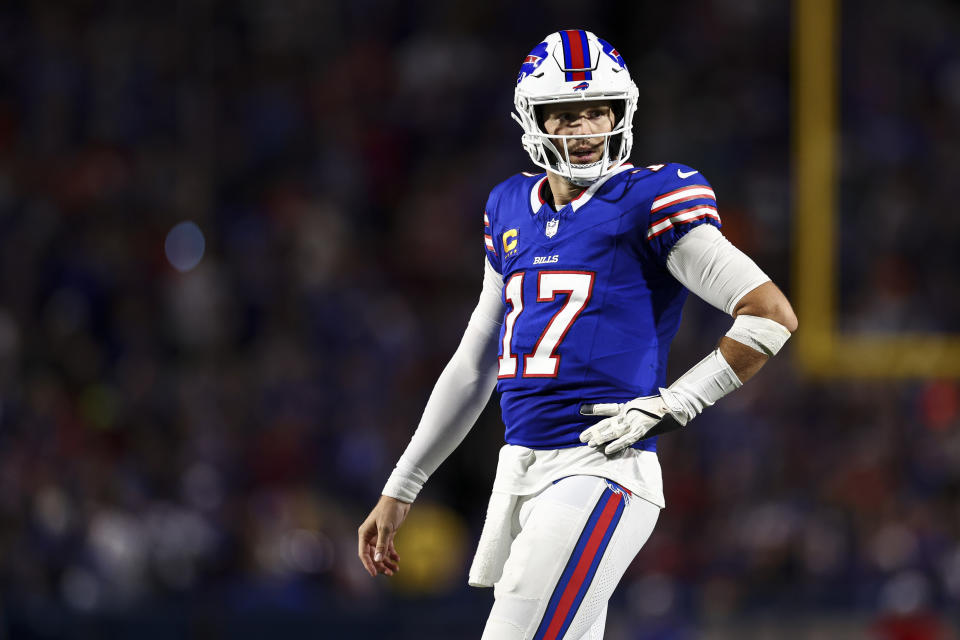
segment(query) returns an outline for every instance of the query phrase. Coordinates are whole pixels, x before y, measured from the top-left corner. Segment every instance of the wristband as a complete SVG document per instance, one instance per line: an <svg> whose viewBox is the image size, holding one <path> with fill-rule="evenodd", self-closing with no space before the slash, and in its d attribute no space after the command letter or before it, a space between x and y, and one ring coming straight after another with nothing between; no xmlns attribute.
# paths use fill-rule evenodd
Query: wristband
<svg viewBox="0 0 960 640"><path fill-rule="evenodd" d="M768 318L749 315L738 315L729 331L725 336L769 356L773 356L780 350L791 335L790 331L780 323Z"/></svg>

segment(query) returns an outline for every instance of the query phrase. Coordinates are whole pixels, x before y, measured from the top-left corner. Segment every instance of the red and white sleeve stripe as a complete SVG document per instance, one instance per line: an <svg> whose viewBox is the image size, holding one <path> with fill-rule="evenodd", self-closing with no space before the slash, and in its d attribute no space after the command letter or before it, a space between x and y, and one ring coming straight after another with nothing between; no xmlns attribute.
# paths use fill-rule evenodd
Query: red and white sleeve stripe
<svg viewBox="0 0 960 640"><path fill-rule="evenodd" d="M484 236L485 246L487 250L496 255L495 247L491 235L492 231L490 222L488 212L484 210Z"/></svg>
<svg viewBox="0 0 960 640"><path fill-rule="evenodd" d="M648 240L665 232L677 225L690 222L706 217L712 217L719 222L720 218L717 211L715 195L710 187L702 185L695 185L675 190L657 197L651 205L651 213L656 213L683 203L699 201L691 206L670 212L651 223L647 235Z"/></svg>
<svg viewBox="0 0 960 640"><path fill-rule="evenodd" d="M691 200L698 199L709 199L716 202L716 198L714 192L710 187L701 185L696 185L678 189L668 193L658 196L652 204L651 213L655 213L665 208Z"/></svg>

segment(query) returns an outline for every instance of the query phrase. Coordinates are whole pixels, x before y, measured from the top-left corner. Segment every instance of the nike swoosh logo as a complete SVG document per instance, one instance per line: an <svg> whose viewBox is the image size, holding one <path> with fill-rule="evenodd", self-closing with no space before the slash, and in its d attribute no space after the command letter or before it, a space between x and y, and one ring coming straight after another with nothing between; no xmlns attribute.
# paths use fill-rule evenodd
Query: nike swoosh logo
<svg viewBox="0 0 960 640"><path fill-rule="evenodd" d="M685 179L699 172L695 170L687 172L684 172L678 169L677 172L678 177L682 179Z"/></svg>

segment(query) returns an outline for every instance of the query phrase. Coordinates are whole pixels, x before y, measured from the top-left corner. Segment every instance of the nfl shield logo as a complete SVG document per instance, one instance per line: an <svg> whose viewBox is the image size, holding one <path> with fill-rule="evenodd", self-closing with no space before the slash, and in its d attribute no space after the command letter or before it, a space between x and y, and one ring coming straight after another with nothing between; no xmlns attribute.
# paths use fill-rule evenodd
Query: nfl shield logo
<svg viewBox="0 0 960 640"><path fill-rule="evenodd" d="M551 238L555 236L558 230L559 223L559 219L555 218L548 221L546 225L545 233L548 238Z"/></svg>

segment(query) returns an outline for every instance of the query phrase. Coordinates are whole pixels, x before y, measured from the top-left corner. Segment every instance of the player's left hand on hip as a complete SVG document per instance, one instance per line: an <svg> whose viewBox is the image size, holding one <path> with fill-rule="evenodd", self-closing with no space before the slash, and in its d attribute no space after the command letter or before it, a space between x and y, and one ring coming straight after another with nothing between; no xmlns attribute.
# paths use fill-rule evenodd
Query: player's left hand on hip
<svg viewBox="0 0 960 640"><path fill-rule="evenodd" d="M580 441L597 448L603 447L603 451L609 455L628 447L644 437L651 437L683 426L674 416L660 395L637 398L627 403L585 404L580 407L580 414L606 417L580 434Z"/></svg>

